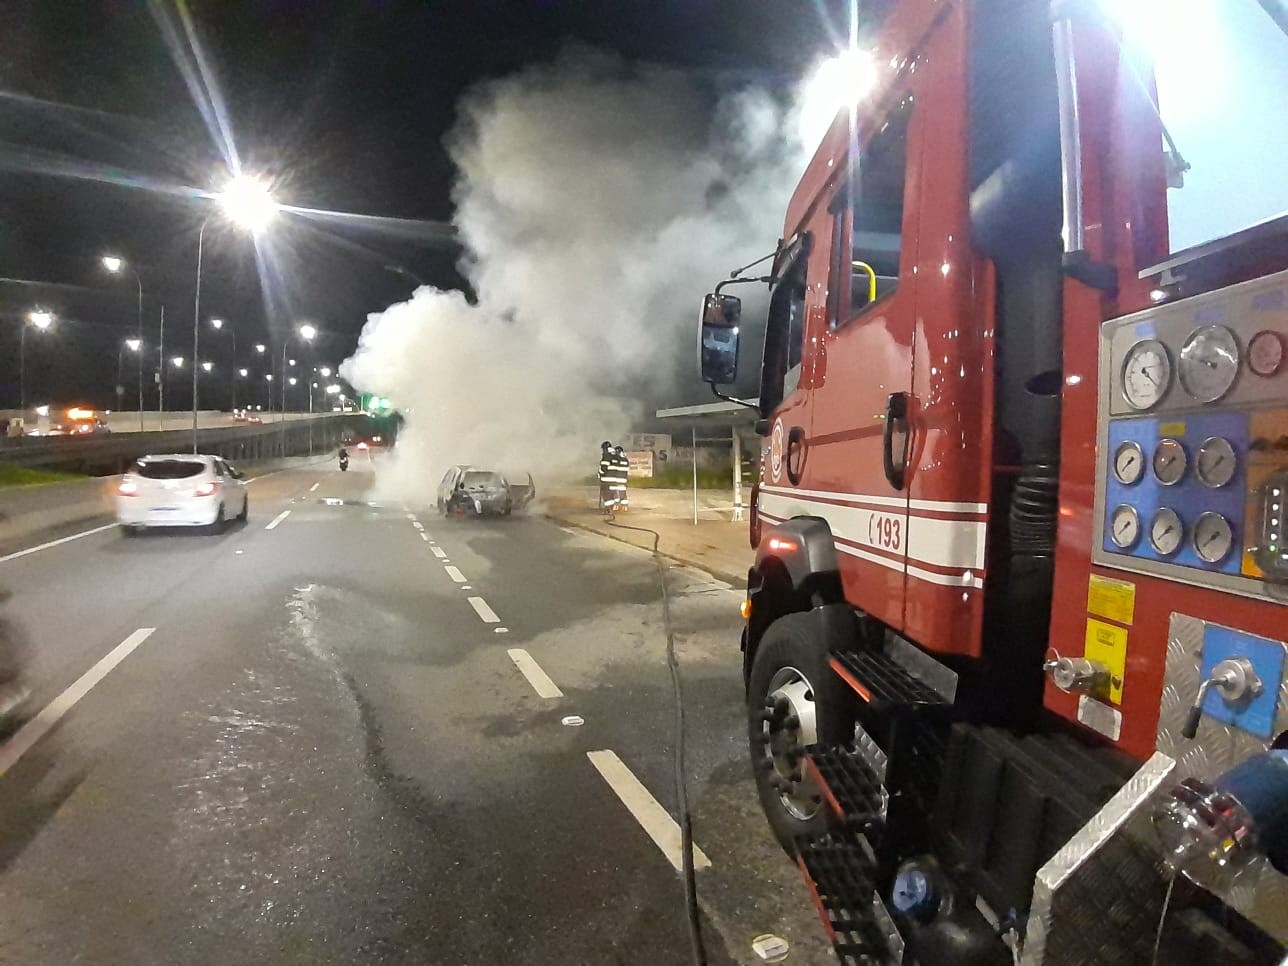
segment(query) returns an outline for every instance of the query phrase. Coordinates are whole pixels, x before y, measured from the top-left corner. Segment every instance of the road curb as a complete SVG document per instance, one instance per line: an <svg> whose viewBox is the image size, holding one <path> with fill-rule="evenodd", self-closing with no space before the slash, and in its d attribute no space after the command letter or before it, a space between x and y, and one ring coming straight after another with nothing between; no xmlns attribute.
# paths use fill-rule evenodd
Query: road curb
<svg viewBox="0 0 1288 966"><path fill-rule="evenodd" d="M674 563L700 570L737 588L744 585L746 573L733 574L713 568L710 563L674 553L666 552L665 541L659 542L659 555ZM589 526L579 521L547 512L543 516L557 524L571 527L640 549L649 549L624 537Z"/></svg>

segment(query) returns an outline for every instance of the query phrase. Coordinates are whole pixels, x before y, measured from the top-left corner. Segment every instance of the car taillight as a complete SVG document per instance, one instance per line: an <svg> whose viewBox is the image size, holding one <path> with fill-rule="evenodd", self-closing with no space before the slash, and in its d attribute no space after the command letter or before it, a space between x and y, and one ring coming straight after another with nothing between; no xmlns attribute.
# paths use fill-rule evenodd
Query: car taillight
<svg viewBox="0 0 1288 966"><path fill-rule="evenodd" d="M209 481L199 485L196 489L194 495L198 497L208 497L213 495L218 491L220 484L215 481Z"/></svg>
<svg viewBox="0 0 1288 966"><path fill-rule="evenodd" d="M138 484L136 480L126 478L122 480L118 487L118 494L122 496L132 496L137 495L138 489Z"/></svg>

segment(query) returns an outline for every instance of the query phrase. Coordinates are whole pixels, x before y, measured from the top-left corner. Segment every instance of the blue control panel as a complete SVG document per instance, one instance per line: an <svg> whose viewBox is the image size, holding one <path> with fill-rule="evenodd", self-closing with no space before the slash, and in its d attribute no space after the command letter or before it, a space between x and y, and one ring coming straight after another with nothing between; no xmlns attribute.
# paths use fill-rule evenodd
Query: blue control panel
<svg viewBox="0 0 1288 966"><path fill-rule="evenodd" d="M1166 418L1150 417L1122 418L1110 421L1108 431L1106 489L1103 547L1105 552L1215 572L1240 573L1246 500L1246 461L1250 446L1248 413L1218 411ZM1214 563L1200 557L1194 545L1194 526L1203 513L1218 513L1228 521L1232 534L1230 549L1223 559ZM1199 450L1209 439L1224 439L1231 445L1237 462L1234 475L1220 487L1208 486L1198 478ZM1169 508L1179 516L1184 532L1175 553L1165 555L1154 548L1150 539L1152 521L1162 508ZM1155 473L1155 454L1164 439L1175 440L1183 449L1185 468L1176 482L1166 486ZM1143 461L1138 481L1129 484L1121 482L1114 470L1114 456L1127 440L1138 444ZM1130 546L1120 547L1113 539L1114 514L1123 506L1133 507L1139 520L1138 536Z"/></svg>

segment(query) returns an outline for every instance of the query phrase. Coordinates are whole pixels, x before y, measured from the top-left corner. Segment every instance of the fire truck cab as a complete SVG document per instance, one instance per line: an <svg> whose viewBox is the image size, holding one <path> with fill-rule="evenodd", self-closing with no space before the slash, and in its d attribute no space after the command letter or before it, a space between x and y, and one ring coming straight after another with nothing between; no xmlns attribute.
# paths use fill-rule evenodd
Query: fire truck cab
<svg viewBox="0 0 1288 966"><path fill-rule="evenodd" d="M792 196L774 262L757 402L765 444L753 505L743 656L750 750L762 805L782 846L799 866L844 963L1280 963L1288 930L1288 241L1288 13L1281 0L1228 0L1202 5L1094 0L900 0L882 5L870 52L877 80L831 127ZM703 303L699 365L713 386L735 381L741 305L726 289L725 280Z"/></svg>

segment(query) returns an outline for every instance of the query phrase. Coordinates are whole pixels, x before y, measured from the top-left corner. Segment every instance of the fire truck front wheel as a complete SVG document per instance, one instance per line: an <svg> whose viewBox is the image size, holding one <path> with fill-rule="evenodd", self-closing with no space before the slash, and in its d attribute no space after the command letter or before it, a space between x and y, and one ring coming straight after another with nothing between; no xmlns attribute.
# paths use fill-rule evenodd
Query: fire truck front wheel
<svg viewBox="0 0 1288 966"><path fill-rule="evenodd" d="M821 791L805 771L804 748L816 743L827 745L844 743L853 727L843 685L828 665L824 644L817 634L810 612L787 615L776 620L766 631L755 656L748 687L749 746L760 801L776 837L790 857L798 854L798 839L817 837L827 832L828 819Z"/></svg>

